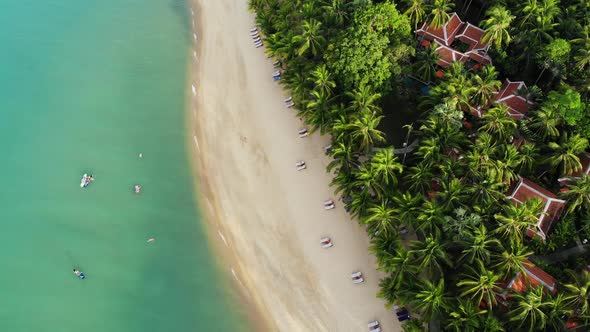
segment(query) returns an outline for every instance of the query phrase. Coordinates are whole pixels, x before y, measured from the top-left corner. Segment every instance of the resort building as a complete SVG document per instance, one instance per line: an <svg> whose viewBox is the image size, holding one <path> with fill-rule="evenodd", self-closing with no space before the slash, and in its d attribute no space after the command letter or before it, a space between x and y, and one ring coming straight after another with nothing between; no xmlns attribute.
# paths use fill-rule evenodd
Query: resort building
<svg viewBox="0 0 590 332"><path fill-rule="evenodd" d="M546 291L554 295L557 293L556 281L553 277L537 266L528 260L525 260L523 265L525 266L525 273L520 272L512 279L507 282L503 293L498 294L500 300L505 300L510 297L510 291L521 293L529 288L536 288L540 286L544 287Z"/></svg>
<svg viewBox="0 0 590 332"><path fill-rule="evenodd" d="M521 96L516 93L520 90L526 89L525 83L521 81L513 82L508 79L507 78L500 91L495 94L494 103L502 103L507 106L509 115L516 120L520 120L528 111L533 104L532 102ZM481 107L475 108L472 107L472 114L480 118L487 110Z"/></svg>
<svg viewBox="0 0 590 332"><path fill-rule="evenodd" d="M456 13L452 13L448 22L440 28L434 28L426 21L415 33L423 38L420 45L427 48L432 42L436 42L437 46L436 51L439 56L438 65L446 69L452 62L457 61L475 66L491 64L492 60L487 53L489 42L483 42L482 39L485 31L467 22L463 22Z"/></svg>
<svg viewBox="0 0 590 332"><path fill-rule="evenodd" d="M557 196L547 190L527 179L519 176L518 180L512 183L507 196L514 204L520 204L529 199L537 198L543 202L543 209L541 214L538 218L538 222L533 230L531 227L527 232L527 235L531 237L538 236L544 241L555 220L559 219L566 205L566 201L557 198Z"/></svg>

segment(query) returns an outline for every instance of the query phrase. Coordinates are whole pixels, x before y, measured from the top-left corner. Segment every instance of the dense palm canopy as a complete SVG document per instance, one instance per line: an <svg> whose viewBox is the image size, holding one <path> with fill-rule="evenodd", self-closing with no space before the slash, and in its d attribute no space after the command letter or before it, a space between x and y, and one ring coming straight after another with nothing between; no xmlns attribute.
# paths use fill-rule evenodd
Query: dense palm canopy
<svg viewBox="0 0 590 332"><path fill-rule="evenodd" d="M344 0L249 0L269 57L281 68L280 82L292 97L297 113L310 132L319 131L330 144L325 151L333 189L352 219L365 227L372 243L370 248L384 274L378 294L388 306L403 305L417 314L403 328L411 332L440 327L444 331L493 331L564 330L565 322L589 323L588 273L578 271L585 256L556 263L539 263L539 257L572 245L576 236L587 234L590 205L590 179L580 173L590 137L590 10L585 0L514 0L485 2L466 0L416 0L394 1ZM442 66L443 49L430 37L417 37L411 33L424 22L435 28L446 25L454 9L465 20L482 28L489 46L475 52L491 58L493 64L476 63L476 57ZM505 198L508 190L516 185L520 175L567 200L567 211L553 221L552 229L543 230L536 226L543 214L540 200L530 199L515 204ZM558 279L558 295L526 286L521 293L508 293L504 285L533 262ZM451 46L465 52L467 46L457 37ZM535 232L545 232L545 242L528 238ZM399 142L406 142L412 147L401 152L393 148L403 148ZM412 122L410 133L397 129ZM562 265L576 270L565 275ZM318 161L322 151L313 150ZM498 310L500 298L505 306Z"/></svg>

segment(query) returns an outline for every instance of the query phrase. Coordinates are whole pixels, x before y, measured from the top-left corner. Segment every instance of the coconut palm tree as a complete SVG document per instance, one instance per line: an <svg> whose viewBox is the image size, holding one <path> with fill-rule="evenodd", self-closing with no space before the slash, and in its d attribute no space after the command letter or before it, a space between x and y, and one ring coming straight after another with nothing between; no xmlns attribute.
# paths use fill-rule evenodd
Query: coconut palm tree
<svg viewBox="0 0 590 332"><path fill-rule="evenodd" d="M512 278L518 273L526 273L525 269L528 262L528 257L532 255L534 252L528 249L522 242L516 241L509 241L509 243L502 252L494 256L495 263L492 267L496 269L506 278Z"/></svg>
<svg viewBox="0 0 590 332"><path fill-rule="evenodd" d="M436 200L426 200L422 205L420 212L417 216L413 223L416 230L424 234L431 234L437 237L441 234L441 227L444 220L443 210L440 205Z"/></svg>
<svg viewBox="0 0 590 332"><path fill-rule="evenodd" d="M391 282L397 287L403 285L405 281L411 279L415 279L419 271L417 267L413 262L413 256L412 252L403 248L396 249L388 260L387 263L382 265L384 267L384 271L389 273L391 278Z"/></svg>
<svg viewBox="0 0 590 332"><path fill-rule="evenodd" d="M418 30L417 29L418 24L425 21L426 13L426 8L427 6L424 0L404 0L404 1L408 7L404 13L410 20L410 21L414 26L414 30Z"/></svg>
<svg viewBox="0 0 590 332"><path fill-rule="evenodd" d="M470 231L480 225L481 218L478 214L470 213L465 209L461 207L453 210L453 216L449 215L444 216L444 222L442 227L447 238L452 239L453 242L457 242L470 236Z"/></svg>
<svg viewBox="0 0 590 332"><path fill-rule="evenodd" d="M487 308L492 308L497 304L496 293L500 293L502 291L500 275L496 274L494 271L486 269L482 261L478 260L477 259L475 268L470 265L465 266L465 268L468 272L462 276L461 280L457 284L461 291L460 296L469 296L473 300L473 304L478 305L483 301L487 304Z"/></svg>
<svg viewBox="0 0 590 332"><path fill-rule="evenodd" d="M416 59L413 66L413 72L417 77L425 82L430 82L434 80L436 74L438 62L440 57L436 51L438 45L436 42L432 42L429 46L424 48L420 50L416 53ZM421 0L412 0L415 1L423 1Z"/></svg>
<svg viewBox="0 0 590 332"><path fill-rule="evenodd" d="M441 184L441 190L437 194L437 200L441 202L440 207L445 211L449 211L462 205L462 202L466 201L468 196L463 184L457 178L453 178L447 181L443 181Z"/></svg>
<svg viewBox="0 0 590 332"><path fill-rule="evenodd" d="M395 214L396 210L392 208L388 198L383 198L377 203L373 203L368 207L366 215L361 219L361 223L368 225L368 231L371 236L378 235L381 237L390 238L395 231L395 223L396 219Z"/></svg>
<svg viewBox="0 0 590 332"><path fill-rule="evenodd" d="M378 116L375 112L369 111L365 111L352 117L352 121L348 127L352 141L357 148L358 146L358 151L364 151L367 155L375 144L385 142L385 135L377 128L383 116Z"/></svg>
<svg viewBox="0 0 590 332"><path fill-rule="evenodd" d="M509 116L508 107L502 103L498 103L481 117L484 124L479 128L482 130L496 137L498 141L505 142L508 138L513 136L516 131L517 125L515 120Z"/></svg>
<svg viewBox="0 0 590 332"><path fill-rule="evenodd" d="M565 318L570 315L574 312L569 308L566 298L565 294L559 293L554 296L550 296L547 301L548 302L546 311L547 317L547 323L548 329L555 331L565 331L567 330Z"/></svg>
<svg viewBox="0 0 590 332"><path fill-rule="evenodd" d="M538 221L538 217L542 211L541 207L543 203L540 199L534 198L526 200L524 203L518 205L512 204L505 204L503 207L503 212L495 214L494 217L498 222L499 225L495 231L503 236L507 239L522 242L525 231L529 228L533 228Z"/></svg>
<svg viewBox="0 0 590 332"><path fill-rule="evenodd" d="M311 73L312 77L308 79L315 85L315 89L321 93L325 94L327 96L331 96L336 85L334 81L331 73L327 69L325 64L322 64L314 69Z"/></svg>
<svg viewBox="0 0 590 332"><path fill-rule="evenodd" d="M500 241L491 234L483 224L480 224L479 227L475 228L470 232L467 235L461 242L462 247L465 248L462 253L460 260L472 265L475 261L480 261L486 264L490 262L493 252L502 246L501 245Z"/></svg>
<svg viewBox="0 0 590 332"><path fill-rule="evenodd" d="M344 170L352 172L360 167L359 157L358 153L354 150L352 145L339 140L332 143L332 147L330 155L333 159L327 166L327 171L331 172L335 170Z"/></svg>
<svg viewBox="0 0 590 332"><path fill-rule="evenodd" d="M547 315L545 311L550 308L550 304L546 299L546 297L542 285L523 294L521 293L514 293L511 297L513 304L508 312L511 322L516 322L514 324L518 331L527 331L531 332L536 331L542 331L545 329L547 322Z"/></svg>
<svg viewBox="0 0 590 332"><path fill-rule="evenodd" d="M449 316L446 320L445 324L446 328L456 332L471 331L477 331L482 327L483 321L488 310L482 310L478 309L478 304L475 306L473 302L462 299L458 299L451 307L454 308L449 314Z"/></svg>
<svg viewBox="0 0 590 332"><path fill-rule="evenodd" d="M553 168L558 168L561 175L570 175L577 171L581 170L582 166L579 157L579 155L585 151L589 144L588 139L576 133L574 136L568 137L567 133L564 133L563 138L561 143L551 142L547 146L553 151L544 161Z"/></svg>
<svg viewBox="0 0 590 332"><path fill-rule="evenodd" d="M436 319L441 317L442 313L449 309L450 299L446 291L445 286L444 278L441 278L437 281L433 282L429 280L422 280L418 285L414 301L412 303L415 309L420 311L422 317L427 320Z"/></svg>
<svg viewBox="0 0 590 332"><path fill-rule="evenodd" d="M380 149L376 151L370 160L370 165L371 171L375 174L375 178L387 188L393 188L397 187L398 181L397 174L401 174L403 170L403 166L399 162L397 157L395 156L393 147L387 147L389 148Z"/></svg>
<svg viewBox="0 0 590 332"><path fill-rule="evenodd" d="M424 194L430 189L432 182L434 178L432 171L432 166L428 164L422 160L416 165L409 168L404 178L406 184L409 184L408 190L412 192L418 192Z"/></svg>
<svg viewBox="0 0 590 332"><path fill-rule="evenodd" d="M586 211L590 211L590 176L585 175L577 180L567 182L568 191L561 193L562 197L568 201L568 208L571 213L581 208L582 210Z"/></svg>
<svg viewBox="0 0 590 332"><path fill-rule="evenodd" d="M325 134L330 127L331 129L331 122L332 104L333 98L327 93L322 90L313 90L310 94L310 101L298 111L298 115L304 118L304 122L310 126L309 131L313 132L319 129L321 134Z"/></svg>
<svg viewBox="0 0 590 332"><path fill-rule="evenodd" d="M423 199L421 195L416 195L409 191L398 191L393 197L393 205L396 210L395 216L396 216L398 224L403 225L409 225L414 224L418 214L423 202Z"/></svg>
<svg viewBox="0 0 590 332"><path fill-rule="evenodd" d="M320 53L322 49L326 39L322 36L322 23L317 20L313 18L309 20L304 20L301 27L302 33L299 35L293 37L293 42L298 45L297 54L302 57L306 52L311 51L311 53L314 57Z"/></svg>
<svg viewBox="0 0 590 332"><path fill-rule="evenodd" d="M432 8L431 13L432 19L430 24L433 28L437 29L442 27L449 21L450 17L449 13L455 5L449 0L434 0L434 1L431 7Z"/></svg>
<svg viewBox="0 0 590 332"><path fill-rule="evenodd" d="M555 137L559 136L559 127L562 123L562 119L561 117L554 108L541 108L533 112L529 122L528 120L528 127L535 131L535 133L544 139L551 137Z"/></svg>
<svg viewBox="0 0 590 332"><path fill-rule="evenodd" d="M349 209L350 215L355 218L359 218L365 215L367 210L372 203L372 199L371 195L366 188L362 190L353 190L349 193L352 199L348 205Z"/></svg>
<svg viewBox="0 0 590 332"><path fill-rule="evenodd" d="M347 96L351 98L350 109L356 114L369 113L373 113L380 114L381 110L377 104L378 100L381 98L381 94L374 92L370 86L366 85L362 85L351 92L347 92Z"/></svg>
<svg viewBox="0 0 590 332"><path fill-rule="evenodd" d="M331 24L329 25L337 27L342 26L350 16L349 10L352 4L352 3L346 0L330 0L326 5L322 6L326 13L327 19Z"/></svg>
<svg viewBox="0 0 590 332"><path fill-rule="evenodd" d="M478 106L486 106L490 104L494 97L494 93L498 91L501 86L501 82L497 78L498 74L495 69L495 67L491 65L488 65L483 67L480 71L473 76L474 86L475 87L473 96L472 97L473 103Z"/></svg>
<svg viewBox="0 0 590 332"><path fill-rule="evenodd" d="M344 169L338 169L334 177L330 183L330 186L336 187L335 192L336 196L340 194L342 198L350 197L355 189L354 184L355 179L354 175L351 171Z"/></svg>
<svg viewBox="0 0 590 332"><path fill-rule="evenodd" d="M531 172L535 167L539 158L539 149L535 144L526 142L520 146L518 150L520 154L521 159L519 164L516 170L519 174Z"/></svg>
<svg viewBox="0 0 590 332"><path fill-rule="evenodd" d="M566 291L565 301L568 307L573 309L580 317L584 317L587 323L590 318L590 273L585 269L580 273L570 270L566 270L566 273L571 277L572 283L565 284L564 287Z"/></svg>
<svg viewBox="0 0 590 332"><path fill-rule="evenodd" d="M504 45L508 45L511 40L510 31L511 23L515 17L511 13L509 10L502 6L494 6L485 13L489 17L481 23L485 31L481 41L486 42L490 41L496 49L501 49Z"/></svg>
<svg viewBox="0 0 590 332"><path fill-rule="evenodd" d="M429 235L422 241L411 241L411 251L416 263L418 264L419 270L434 273L436 272L441 273L444 266L451 266L451 262L446 251L447 244L441 244L439 240L430 235Z"/></svg>

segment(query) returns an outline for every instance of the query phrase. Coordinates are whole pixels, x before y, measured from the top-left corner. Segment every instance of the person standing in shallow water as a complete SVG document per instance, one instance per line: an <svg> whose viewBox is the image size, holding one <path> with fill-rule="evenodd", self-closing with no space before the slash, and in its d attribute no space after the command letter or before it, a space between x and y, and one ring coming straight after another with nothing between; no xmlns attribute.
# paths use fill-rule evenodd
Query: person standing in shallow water
<svg viewBox="0 0 590 332"><path fill-rule="evenodd" d="M81 279L85 279L85 277L84 273L74 268L73 271L73 272L77 277Z"/></svg>

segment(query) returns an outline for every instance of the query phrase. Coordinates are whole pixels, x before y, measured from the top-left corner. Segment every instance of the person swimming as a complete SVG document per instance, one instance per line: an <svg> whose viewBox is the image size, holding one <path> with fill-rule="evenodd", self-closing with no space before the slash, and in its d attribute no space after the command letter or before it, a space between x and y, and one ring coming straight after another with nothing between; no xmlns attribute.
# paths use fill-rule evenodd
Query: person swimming
<svg viewBox="0 0 590 332"><path fill-rule="evenodd" d="M85 277L84 273L76 269L73 269L73 273L79 278L81 279L85 279Z"/></svg>

